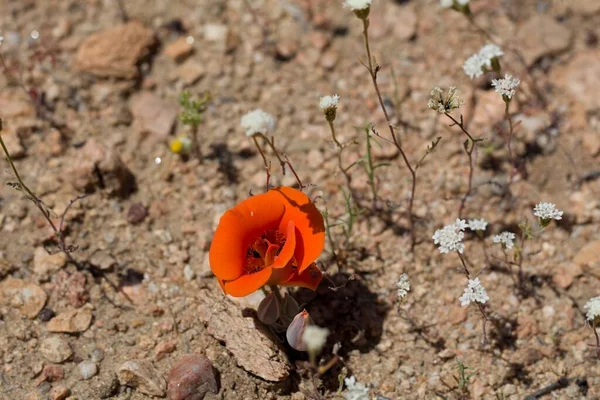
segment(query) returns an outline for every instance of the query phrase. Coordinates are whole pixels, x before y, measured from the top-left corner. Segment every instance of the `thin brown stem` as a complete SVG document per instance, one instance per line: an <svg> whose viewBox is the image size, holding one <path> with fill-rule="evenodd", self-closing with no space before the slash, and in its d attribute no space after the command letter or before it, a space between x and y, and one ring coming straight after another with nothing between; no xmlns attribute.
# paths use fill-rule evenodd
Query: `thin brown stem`
<svg viewBox="0 0 600 400"><path fill-rule="evenodd" d="M270 179L271 175L270 170L270 162L268 162L264 153L257 140L256 135L253 135L252 138L255 145L260 154L263 161L267 176L266 179L266 190L267 192L270 188Z"/></svg>
<svg viewBox="0 0 600 400"><path fill-rule="evenodd" d="M512 145L512 141L514 130L513 125L512 118L509 111L509 107L510 101L505 101L505 117L509 124L509 130L507 142L507 145L509 153L509 157L512 168L509 180L509 184L511 183L517 171L517 165L516 160L513 153Z"/></svg>
<svg viewBox="0 0 600 400"><path fill-rule="evenodd" d="M595 336L596 342L596 349L598 357L600 358L600 337L597 331L595 323L592 323L592 328Z"/></svg>
<svg viewBox="0 0 600 400"><path fill-rule="evenodd" d="M274 136L269 140L264 134L260 134L266 141L269 146L272 150L277 158L281 166L284 176L286 171L285 166L287 165L291 171L295 178L300 188L301 189L305 187L299 177L292 165L287 156L280 151L280 150L276 148L274 141Z"/></svg>
<svg viewBox="0 0 600 400"><path fill-rule="evenodd" d="M416 189L416 179L417 181L416 171L409 161L402 147L401 140L396 134L383 100L380 89L377 82L377 74L380 68L379 65L373 65L373 58L370 49L368 31L369 23L369 19L366 18L362 20L363 22L363 34L365 47L368 59L368 65L365 65L369 73L381 108L385 117L390 133L393 142L399 151L405 164L411 175L412 179L411 192L408 209L409 224L409 228L411 236L411 250L414 250L416 242L414 229L413 212L414 200Z"/></svg>

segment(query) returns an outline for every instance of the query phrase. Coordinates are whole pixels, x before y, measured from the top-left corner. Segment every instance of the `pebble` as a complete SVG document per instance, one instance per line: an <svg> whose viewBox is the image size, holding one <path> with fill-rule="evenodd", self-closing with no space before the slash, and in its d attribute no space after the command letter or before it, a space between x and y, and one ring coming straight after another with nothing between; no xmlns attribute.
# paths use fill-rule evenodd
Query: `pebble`
<svg viewBox="0 0 600 400"><path fill-rule="evenodd" d="M132 96L129 106L134 119L134 124L135 128L138 133L150 133L155 135L161 139L167 138L172 132L178 113L178 108L173 103L165 101L155 94L149 91L142 91Z"/></svg>
<svg viewBox="0 0 600 400"><path fill-rule="evenodd" d="M205 70L204 65L193 60L188 60L181 65L175 70L173 72L172 78L175 80L180 79L186 86L190 86L194 84L205 75Z"/></svg>
<svg viewBox="0 0 600 400"><path fill-rule="evenodd" d="M40 351L43 356L49 361L55 363L61 363L65 361L70 358L73 354L72 350L68 342L59 336L53 335L42 340L40 344Z"/></svg>
<svg viewBox="0 0 600 400"><path fill-rule="evenodd" d="M59 252L54 254L49 254L44 247L37 247L34 251L33 268L35 273L42 276L46 276L55 272L61 269L66 264L67 260L67 256L63 252Z"/></svg>
<svg viewBox="0 0 600 400"><path fill-rule="evenodd" d="M109 28L105 30L91 35L83 40L78 49L75 59L75 69L103 77L134 78L139 74L137 65L139 61L149 54L150 48L156 43L153 31L145 27L141 22L134 20L128 23Z"/></svg>
<svg viewBox="0 0 600 400"><path fill-rule="evenodd" d="M0 304L9 304L14 307L19 308L22 314L31 319L35 318L42 310L47 300L47 296L44 290L40 287L32 283L29 283L19 279L8 278L1 282L0 283Z"/></svg>
<svg viewBox="0 0 600 400"><path fill-rule="evenodd" d="M532 65L542 57L554 55L567 50L571 44L573 34L568 28L558 22L550 15L545 14L543 15L536 15L528 20L519 30L516 39L519 44L519 47L528 66Z"/></svg>
<svg viewBox="0 0 600 400"><path fill-rule="evenodd" d="M160 342L156 347L154 353L154 358L158 361L162 359L168 354L172 353L176 348L177 347L177 343L175 341L171 340L167 340Z"/></svg>
<svg viewBox="0 0 600 400"><path fill-rule="evenodd" d="M590 50L581 52L577 54L563 67L554 68L551 73L552 82L555 82L571 95L571 97L575 100L588 112L600 108L600 98L596 95L600 89L600 66L597 60L600 59L600 50Z"/></svg>
<svg viewBox="0 0 600 400"><path fill-rule="evenodd" d="M213 366L211 362L206 356L198 354L192 354L182 358L173 366L168 375L168 396L170 400L202 400L209 391L216 394L219 390Z"/></svg>
<svg viewBox="0 0 600 400"><path fill-rule="evenodd" d="M67 398L70 394L70 392L69 388L65 385L60 385L53 387L50 391L49 396L51 400L63 400Z"/></svg>
<svg viewBox="0 0 600 400"><path fill-rule="evenodd" d="M92 361L82 361L78 366L81 376L84 380L90 379L91 378L97 374L98 370L96 363Z"/></svg>
<svg viewBox="0 0 600 400"><path fill-rule="evenodd" d="M142 393L154 396L164 396L167 384L164 378L154 367L149 361L137 360L129 360L122 364L118 369L117 373L120 384L133 387L140 391Z"/></svg>
<svg viewBox="0 0 600 400"><path fill-rule="evenodd" d="M178 63L186 59L193 51L193 42L188 40L187 37L182 36L170 43L165 47L164 54Z"/></svg>
<svg viewBox="0 0 600 400"><path fill-rule="evenodd" d="M148 215L148 211L146 207L140 202L132 203L128 210L127 215L127 221L130 223L135 225L143 222Z"/></svg>
<svg viewBox="0 0 600 400"><path fill-rule="evenodd" d="M48 331L53 332L71 333L84 332L89 328L92 320L92 312L86 308L81 308L83 309L71 310L59 314L48 322L47 327Z"/></svg>
<svg viewBox="0 0 600 400"><path fill-rule="evenodd" d="M600 240L596 240L587 243L581 248L579 250L575 256L573 261L580 266L592 266L600 262Z"/></svg>
<svg viewBox="0 0 600 400"><path fill-rule="evenodd" d="M109 253L105 251L96 251L90 258L90 263L101 270L105 271L110 269L117 265L117 263L113 256Z"/></svg>
<svg viewBox="0 0 600 400"><path fill-rule="evenodd" d="M194 279L196 275L194 270L193 270L189 264L186 264L183 271L184 276L186 280L191 281Z"/></svg>

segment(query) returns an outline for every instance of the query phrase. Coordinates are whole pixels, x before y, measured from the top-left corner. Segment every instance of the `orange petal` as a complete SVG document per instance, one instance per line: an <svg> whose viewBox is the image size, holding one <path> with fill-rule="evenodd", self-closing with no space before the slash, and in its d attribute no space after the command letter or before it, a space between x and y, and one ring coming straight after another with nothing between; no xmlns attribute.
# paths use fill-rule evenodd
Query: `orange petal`
<svg viewBox="0 0 600 400"><path fill-rule="evenodd" d="M225 293L235 297L241 297L249 295L263 286L268 282L271 276L272 270L271 268L267 267L255 273L241 276L240 278L227 282L223 285Z"/></svg>
<svg viewBox="0 0 600 400"><path fill-rule="evenodd" d="M307 267L317 259L323 250L325 242L325 229L323 217L314 204L307 195L300 191L289 187L280 187L269 191L277 193L283 197L285 206L285 213L279 225L279 231L286 227L289 221L294 221L296 229L296 247L294 255L298 264L299 272L303 272Z"/></svg>
<svg viewBox="0 0 600 400"><path fill-rule="evenodd" d="M296 241L295 226L294 221L289 221L287 225L286 234L286 240L284 245L279 254L275 259L273 263L270 267L275 268L281 268L285 267L292 258L294 254L296 245Z"/></svg>
<svg viewBox="0 0 600 400"><path fill-rule="evenodd" d="M315 291L322 279L322 274L321 270L317 267L315 263L311 263L302 273L297 273L292 275L289 280L281 284L283 286L297 286L304 287Z"/></svg>
<svg viewBox="0 0 600 400"><path fill-rule="evenodd" d="M277 229L286 209L280 197L270 192L253 196L243 201L225 213L221 218L214 235L209 254L209 260L212 271L220 280L231 281L243 275L246 258L247 249L261 234L270 229Z"/></svg>

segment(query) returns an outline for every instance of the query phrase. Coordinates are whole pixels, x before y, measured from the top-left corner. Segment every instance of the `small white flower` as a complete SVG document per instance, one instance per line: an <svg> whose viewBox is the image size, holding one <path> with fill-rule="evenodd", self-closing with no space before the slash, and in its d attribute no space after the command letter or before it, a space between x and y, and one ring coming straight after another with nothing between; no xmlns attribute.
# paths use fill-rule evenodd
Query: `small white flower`
<svg viewBox="0 0 600 400"><path fill-rule="evenodd" d="M459 91L455 86L449 87L447 96L444 96L444 91L438 87L434 87L430 93L430 98L428 102L428 107L438 112L443 114L452 112L454 110L459 108L464 102L460 95Z"/></svg>
<svg viewBox="0 0 600 400"><path fill-rule="evenodd" d="M345 0L344 5L344 7L349 8L353 11L362 10L369 8L372 2L372 0Z"/></svg>
<svg viewBox="0 0 600 400"><path fill-rule="evenodd" d="M325 328L321 328L313 325L309 325L304 329L302 336L302 341L305 345L307 350L312 353L319 353L322 349L326 342L327 338L329 334L329 330Z"/></svg>
<svg viewBox="0 0 600 400"><path fill-rule="evenodd" d="M492 237L492 241L495 243L501 243L504 248L511 250L514 246L514 240L517 236L515 234L511 232L505 231L498 235L496 235Z"/></svg>
<svg viewBox="0 0 600 400"><path fill-rule="evenodd" d="M485 289L478 278L468 281L468 284L464 291L463 295L459 299L462 307L468 306L472 302L478 302L484 305L489 299L489 298Z"/></svg>
<svg viewBox="0 0 600 400"><path fill-rule="evenodd" d="M348 391L342 395L347 400L369 400L369 392L368 387L367 389L363 383L357 382L355 377L353 375L352 377L343 379Z"/></svg>
<svg viewBox="0 0 600 400"><path fill-rule="evenodd" d="M600 318L600 296L591 299L584 305L584 309L587 309L586 318L588 321L593 322L596 318Z"/></svg>
<svg viewBox="0 0 600 400"><path fill-rule="evenodd" d="M495 91L503 96L505 96L510 100L515 94L515 90L520 84L520 79L514 78L510 75L506 73L505 78L492 80L492 86L495 87Z"/></svg>
<svg viewBox="0 0 600 400"><path fill-rule="evenodd" d="M434 244L439 244L439 251L443 254L453 251L457 251L462 254L464 250L464 245L462 241L464 237L464 231L467 227L465 220L457 219L454 224L447 225L436 231L432 237Z"/></svg>
<svg viewBox="0 0 600 400"><path fill-rule="evenodd" d="M260 133L265 135L273 131L275 127L275 118L270 114L260 109L257 109L244 115L241 119L241 125L246 131L246 136L252 136L256 134Z"/></svg>
<svg viewBox="0 0 600 400"><path fill-rule="evenodd" d="M395 284L398 288L397 293L398 297L403 298L407 295L408 291L410 291L410 282L407 274L403 273L400 277L399 281Z"/></svg>
<svg viewBox="0 0 600 400"><path fill-rule="evenodd" d="M468 77L472 79L478 78L479 76L483 75L483 61L479 54L474 54L467 59L463 65L463 70Z"/></svg>
<svg viewBox="0 0 600 400"><path fill-rule="evenodd" d="M547 202L541 202L536 204L534 208L534 215L539 218L548 220L550 219L561 220L564 212L556 208L555 204Z"/></svg>
<svg viewBox="0 0 600 400"><path fill-rule="evenodd" d="M320 98L319 107L324 111L325 111L332 108L337 108L339 101L340 96L336 94L334 95L328 95Z"/></svg>
<svg viewBox="0 0 600 400"><path fill-rule="evenodd" d="M488 224L488 222L483 219L472 219L468 221L468 228L473 231L485 231L486 228Z"/></svg>
<svg viewBox="0 0 600 400"><path fill-rule="evenodd" d="M479 55L482 61L484 66L489 69L493 66L491 64L493 59L504 55L504 54L500 47L494 44L487 44L480 49Z"/></svg>
<svg viewBox="0 0 600 400"><path fill-rule="evenodd" d="M469 4L469 1L471 0L440 0L440 5L445 8L449 8L453 6L455 2L459 5L463 6Z"/></svg>

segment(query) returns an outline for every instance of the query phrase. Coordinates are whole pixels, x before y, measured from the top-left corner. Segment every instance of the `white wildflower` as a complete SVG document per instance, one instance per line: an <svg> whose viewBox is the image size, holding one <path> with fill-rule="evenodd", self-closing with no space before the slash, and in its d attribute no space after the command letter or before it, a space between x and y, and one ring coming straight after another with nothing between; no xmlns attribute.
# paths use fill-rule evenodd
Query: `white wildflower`
<svg viewBox="0 0 600 400"><path fill-rule="evenodd" d="M514 240L517 236L515 234L511 232L505 231L498 235L496 235L492 237L492 241L495 243L501 243L504 248L508 249L512 249L514 246Z"/></svg>
<svg viewBox="0 0 600 400"><path fill-rule="evenodd" d="M344 5L344 7L351 9L353 11L364 10L370 7L372 0L345 0Z"/></svg>
<svg viewBox="0 0 600 400"><path fill-rule="evenodd" d="M353 375L352 377L343 379L348 391L342 395L347 400L369 400L369 392L368 387L367 389L363 383L357 382L355 377Z"/></svg>
<svg viewBox="0 0 600 400"><path fill-rule="evenodd" d="M327 338L329 334L329 330L325 328L321 328L313 325L308 325L304 330L302 336L302 341L305 345L308 352L319 353L322 349L326 342Z"/></svg>
<svg viewBox="0 0 600 400"><path fill-rule="evenodd" d="M469 229L473 231L485 231L486 228L488 224L488 222L483 219L470 219L467 224Z"/></svg>
<svg viewBox="0 0 600 400"><path fill-rule="evenodd" d="M241 119L241 125L246 131L246 136L252 136L259 133L265 135L273 131L275 127L275 118L270 114L260 109L257 109L244 115Z"/></svg>
<svg viewBox="0 0 600 400"><path fill-rule="evenodd" d="M563 211L556 208L555 204L547 202L541 202L536 204L534 208L534 215L539 218L543 220L551 220L549 219L562 220Z"/></svg>
<svg viewBox="0 0 600 400"><path fill-rule="evenodd" d="M504 54L500 47L494 44L488 44L483 46L479 52L480 57L484 66L489 69L492 67L492 59L505 55Z"/></svg>
<svg viewBox="0 0 600 400"><path fill-rule="evenodd" d="M331 108L337 108L339 101L340 96L336 94L334 95L328 95L320 98L319 107L324 111L325 111Z"/></svg>
<svg viewBox="0 0 600 400"><path fill-rule="evenodd" d="M470 279L467 286L464 290L463 295L459 299L462 307L468 306L472 302L478 302L484 305L489 299L489 298L485 289L478 278L472 280Z"/></svg>
<svg viewBox="0 0 600 400"><path fill-rule="evenodd" d="M398 288L397 293L398 297L403 298L407 295L408 291L410 291L410 282L407 274L403 273L400 277L399 281L395 284Z"/></svg>
<svg viewBox="0 0 600 400"><path fill-rule="evenodd" d="M449 8L454 6L455 2L458 5L463 6L468 5L470 1L471 0L440 0L440 5L445 8Z"/></svg>
<svg viewBox="0 0 600 400"><path fill-rule="evenodd" d="M456 87L452 86L448 89L448 96L444 96L444 92L441 88L437 87L433 88L430 94L430 98L428 102L428 107L438 112L443 114L452 112L454 110L459 108L464 102L460 95L459 91Z"/></svg>
<svg viewBox="0 0 600 400"><path fill-rule="evenodd" d="M495 87L495 91L510 100L515 94L515 89L520 85L520 81L518 78L514 78L510 75L506 74L504 78L500 79L496 79L492 80L492 86Z"/></svg>
<svg viewBox="0 0 600 400"><path fill-rule="evenodd" d="M595 319L600 318L600 296L592 298L584 305L584 309L588 310L586 314L586 319L591 322L594 322Z"/></svg>
<svg viewBox="0 0 600 400"><path fill-rule="evenodd" d="M462 67L464 72L469 78L473 79L477 78L483 74L483 61L479 55L480 54L474 54L466 60Z"/></svg>
<svg viewBox="0 0 600 400"><path fill-rule="evenodd" d="M434 244L439 244L439 251L444 254L453 251L457 251L462 254L464 250L464 245L462 241L464 237L464 231L467 227L465 220L457 219L453 224L444 226L443 228L436 231L432 237Z"/></svg>

